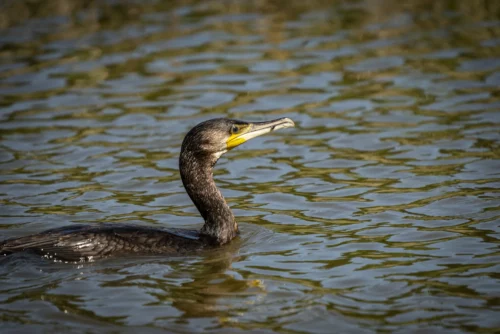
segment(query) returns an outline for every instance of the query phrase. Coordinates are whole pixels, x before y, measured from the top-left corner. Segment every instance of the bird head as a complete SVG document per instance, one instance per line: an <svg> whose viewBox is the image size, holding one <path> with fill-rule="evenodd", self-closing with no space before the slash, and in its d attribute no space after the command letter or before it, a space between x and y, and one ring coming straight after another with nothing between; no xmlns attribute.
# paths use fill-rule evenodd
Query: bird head
<svg viewBox="0 0 500 334"><path fill-rule="evenodd" d="M185 137L183 142L181 151L189 151L198 154L208 154L213 156L217 159L223 154L251 139L282 128L295 127L294 122L288 118L283 118L262 122L248 122L237 120L221 118L217 119L213 119L200 123L190 130Z"/></svg>

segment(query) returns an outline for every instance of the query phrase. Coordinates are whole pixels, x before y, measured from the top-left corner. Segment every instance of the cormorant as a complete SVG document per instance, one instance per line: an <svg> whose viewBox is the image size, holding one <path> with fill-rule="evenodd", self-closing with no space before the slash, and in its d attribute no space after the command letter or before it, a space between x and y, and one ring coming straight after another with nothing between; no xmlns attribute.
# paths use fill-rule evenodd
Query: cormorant
<svg viewBox="0 0 500 334"><path fill-rule="evenodd" d="M183 141L179 159L179 167L183 186L205 221L200 231L179 229L157 228L118 224L76 225L53 229L37 234L6 240L0 243L0 253L5 255L22 251L31 251L50 258L67 261L90 261L99 258L129 254L154 255L172 255L226 244L238 234L238 226L231 210L213 180L212 168L220 157L229 150L253 138L275 130L294 126L294 122L288 118L282 118L270 121L253 123L222 118L205 121L197 125L188 132Z"/></svg>

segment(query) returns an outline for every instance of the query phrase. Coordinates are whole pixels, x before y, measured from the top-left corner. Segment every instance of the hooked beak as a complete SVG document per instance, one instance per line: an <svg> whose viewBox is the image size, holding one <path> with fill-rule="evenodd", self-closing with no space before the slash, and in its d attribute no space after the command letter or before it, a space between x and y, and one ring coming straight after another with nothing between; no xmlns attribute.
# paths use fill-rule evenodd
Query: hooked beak
<svg viewBox="0 0 500 334"><path fill-rule="evenodd" d="M295 123L289 118L281 118L275 120L263 122L248 123L248 126L243 129L240 133L232 134L227 141L227 148L228 150L240 145L247 141L251 139L262 135L269 132L284 128L294 127Z"/></svg>

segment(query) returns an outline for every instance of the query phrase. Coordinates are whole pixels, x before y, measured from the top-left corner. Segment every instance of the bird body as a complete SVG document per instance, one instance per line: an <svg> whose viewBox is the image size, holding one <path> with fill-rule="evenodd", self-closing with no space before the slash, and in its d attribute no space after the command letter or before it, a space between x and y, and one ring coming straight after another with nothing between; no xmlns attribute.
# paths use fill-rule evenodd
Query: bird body
<svg viewBox="0 0 500 334"><path fill-rule="evenodd" d="M76 225L48 230L38 234L7 240L1 247L2 252L6 254L28 250L37 253L46 257L75 262L87 261L105 257L139 254L153 254L173 255L204 249L208 244L201 241L198 231L194 230L153 228L134 225L110 224L100 224L98 225Z"/></svg>
<svg viewBox="0 0 500 334"><path fill-rule="evenodd" d="M0 243L0 254L6 255L22 251L31 251L50 258L67 261L86 261L100 258L133 254L142 255L172 255L201 250L226 244L238 234L238 227L234 215L213 180L212 168L222 154L250 139L278 129L294 126L293 120L283 118L271 121L253 123L221 118L202 122L189 131L183 140L179 161L180 174L186 191L205 221L200 231L183 229L156 228L133 225L111 224L83 225L74 225L50 230L37 234L6 240Z"/></svg>

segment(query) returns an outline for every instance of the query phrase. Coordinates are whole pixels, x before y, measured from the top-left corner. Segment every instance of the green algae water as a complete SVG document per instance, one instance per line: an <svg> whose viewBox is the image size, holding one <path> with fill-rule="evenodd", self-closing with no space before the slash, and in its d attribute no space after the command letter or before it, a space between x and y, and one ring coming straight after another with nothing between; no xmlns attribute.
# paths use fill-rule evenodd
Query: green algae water
<svg viewBox="0 0 500 334"><path fill-rule="evenodd" d="M204 223L181 186L177 160L183 136L194 125L209 118L226 117L257 121L290 116L298 127L257 138L223 156L214 170L217 183L235 213L242 235L222 249L188 257L150 257L109 259L90 263L64 264L26 253L0 258L0 332L138 333L494 333L500 329L500 3L496 1L190 1L3 1L0 13L0 240L73 224L126 223L154 226L197 228Z"/></svg>

